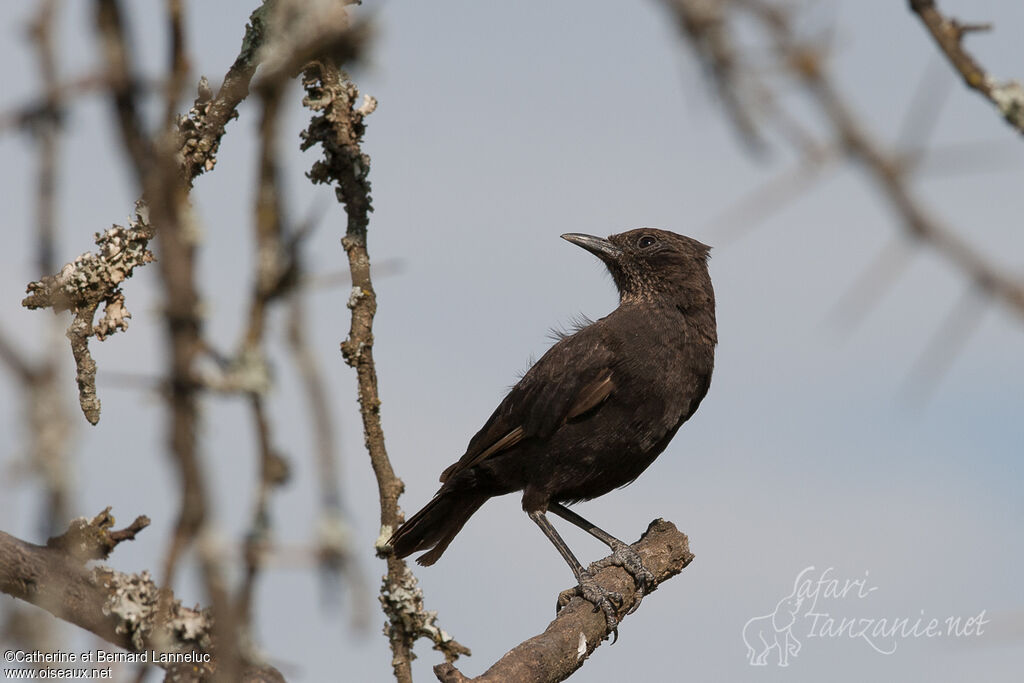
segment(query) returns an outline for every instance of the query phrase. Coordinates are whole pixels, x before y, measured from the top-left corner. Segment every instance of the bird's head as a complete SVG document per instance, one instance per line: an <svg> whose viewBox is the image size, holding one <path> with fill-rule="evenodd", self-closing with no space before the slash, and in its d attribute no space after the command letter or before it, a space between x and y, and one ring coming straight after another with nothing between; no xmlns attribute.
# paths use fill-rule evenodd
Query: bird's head
<svg viewBox="0 0 1024 683"><path fill-rule="evenodd" d="M621 303L655 301L671 302L685 312L714 305L714 295L707 266L710 247L694 239L668 231L651 228L641 228L613 235L606 239L584 234L574 233L563 234L562 238L587 250L599 257L606 265L617 285Z"/></svg>

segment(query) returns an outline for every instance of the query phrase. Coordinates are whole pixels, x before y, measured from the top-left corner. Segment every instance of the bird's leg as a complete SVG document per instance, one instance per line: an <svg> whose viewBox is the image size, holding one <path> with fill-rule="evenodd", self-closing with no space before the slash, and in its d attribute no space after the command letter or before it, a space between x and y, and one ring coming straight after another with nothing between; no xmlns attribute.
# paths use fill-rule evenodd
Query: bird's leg
<svg viewBox="0 0 1024 683"><path fill-rule="evenodd" d="M581 595L586 600L594 604L596 611L600 610L604 612L608 628L617 641L617 632L618 618L616 612L616 607L621 607L623 600L619 593L607 590L598 585L591 574L581 564L547 518L544 512L540 510L528 511L529 517L536 523L552 543L571 568L578 582Z"/></svg>
<svg viewBox="0 0 1024 683"><path fill-rule="evenodd" d="M613 551L611 556L595 563L591 566L599 570L608 566L620 566L632 576L637 587L637 599L628 613L635 611L639 605L640 601L646 592L654 586L655 576L643 565L640 557L630 546L607 533L568 508L558 503L550 503L548 510L584 530L608 546Z"/></svg>

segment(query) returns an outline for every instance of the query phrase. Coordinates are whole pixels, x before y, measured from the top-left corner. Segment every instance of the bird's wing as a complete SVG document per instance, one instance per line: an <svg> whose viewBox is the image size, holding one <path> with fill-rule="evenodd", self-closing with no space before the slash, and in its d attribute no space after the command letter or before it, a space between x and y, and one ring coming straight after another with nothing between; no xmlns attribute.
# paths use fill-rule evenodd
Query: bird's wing
<svg viewBox="0 0 1024 683"><path fill-rule="evenodd" d="M527 438L548 436L567 421L580 417L604 402L614 390L613 352L598 335L586 334L585 330L556 344L530 369L509 393L480 430L471 440L463 457L444 471L440 478L442 482L494 455L510 448Z"/></svg>

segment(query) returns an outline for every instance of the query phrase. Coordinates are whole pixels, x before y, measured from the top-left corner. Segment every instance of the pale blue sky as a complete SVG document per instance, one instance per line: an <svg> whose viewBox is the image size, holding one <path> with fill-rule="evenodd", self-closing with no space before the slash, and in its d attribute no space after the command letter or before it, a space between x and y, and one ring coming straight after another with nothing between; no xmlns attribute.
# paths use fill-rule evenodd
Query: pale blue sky
<svg viewBox="0 0 1024 683"><path fill-rule="evenodd" d="M374 260L401 259L401 273L377 280L376 354L388 451L408 490L401 503L411 513L434 493L439 471L456 458L520 372L551 343L547 332L581 313L598 318L615 306L614 287L595 258L557 238L568 231L605 235L646 224L686 233L714 246L711 270L718 297L720 343L713 386L700 410L651 469L630 487L579 507L579 512L619 537L633 541L654 517L668 518L689 534L696 560L623 623L618 644L598 649L578 680L1015 680L1024 650L1024 592L1017 569L1024 561L1024 420L1024 359L1021 321L995 306L926 401L907 398L906 378L966 285L959 274L925 248L860 326L835 324L834 305L898 231L894 219L857 168L845 168L741 238L727 241L711 225L734 201L793 163L786 150L756 161L743 152L664 13L657 4L566 2L555 3L389 2L368 9L378 30L367 65L355 71L356 83L381 103L367 123L375 204L369 245ZM950 88L933 144L987 143L994 170L924 174L915 188L936 213L1004 267L1021 273L1024 145L983 100L956 83L906 3L822 2L814 21L837 24L835 77L879 140L894 143L912 95L931 64L935 89ZM95 348L104 410L99 427L77 424L75 514L92 515L109 504L122 521L147 513L154 525L111 559L123 572L155 567L176 514L176 480L162 449L163 411L159 397L115 386L103 372L156 373L163 363L155 268L146 268L125 285L132 327ZM429 609L439 610L442 626L475 652L460 668L474 675L551 620L556 593L573 582L563 562L510 496L487 503L436 566L418 571ZM740 633L747 620L772 611L802 569L812 565L846 579L869 575L876 589L868 599L836 601L835 615L875 618L971 616L985 609L990 622L981 638L908 640L885 656L856 641L807 639L789 667L750 668ZM306 570L271 568L259 586L259 638L290 681L387 680L389 655L372 593L370 631L355 633L342 615L323 609L315 575ZM194 197L207 240L202 262L210 337L224 350L235 346L249 281L256 108L246 106L224 140L217 171L198 180ZM69 260L92 246L91 233L126 219L135 196L103 101L90 95L70 113L62 163L60 260ZM336 350L347 329L346 289L315 292L311 333L334 391L343 447L343 485L363 570L373 592L383 565L372 557L378 506L353 398L355 378ZM23 139L0 137L8 240L0 273L0 322L30 349L48 317L18 306L31 272L27 236L32 214L34 153ZM236 534L250 513L255 458L246 408L239 400L208 398L203 450L224 535ZM296 480L272 502L277 539L292 545L313 538L315 473L296 379L279 345L275 350L281 392L272 400L283 448L292 458ZM298 132L309 118L293 88L281 145L292 218L323 215L309 259L316 272L337 271L345 262L338 241L345 221L328 188L311 188L303 174L316 156L297 152ZM994 20L996 32L971 37L969 45L997 76L1024 78L1024 7L1009 3L960 1L941 5L966 20ZM194 70L216 81L234 58L251 3L189 3ZM36 92L33 64L22 37L26 6L3 5L4 111ZM86 3L68 2L60 50L65 76L83 75L96 60ZM164 56L157 2L132 2L141 58L153 74ZM34 539L37 502L29 486L0 500L0 528ZM7 441L0 468L18 457L16 393L5 384L0 399ZM603 548L569 528L565 536L585 562L603 556ZM430 680L439 655L420 645L416 679ZM188 604L206 600L188 574L177 589Z"/></svg>

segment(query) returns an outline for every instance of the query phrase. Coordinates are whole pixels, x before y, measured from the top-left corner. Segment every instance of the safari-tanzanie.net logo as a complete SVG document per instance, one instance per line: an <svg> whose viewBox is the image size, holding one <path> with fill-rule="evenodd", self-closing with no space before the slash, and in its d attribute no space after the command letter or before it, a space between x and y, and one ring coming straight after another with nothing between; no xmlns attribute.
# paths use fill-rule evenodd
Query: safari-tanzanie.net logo
<svg viewBox="0 0 1024 683"><path fill-rule="evenodd" d="M856 641L881 654L893 654L901 640L920 638L968 638L982 636L988 622L985 609L972 616L931 617L922 610L915 616L866 616L870 595L879 588L870 584L868 572L856 579L836 577L833 566L818 572L814 566L808 566L797 575L791 591L780 600L771 612L749 619L743 627L742 635L749 664L763 667L771 663L785 668L797 656L806 641L827 639Z"/></svg>

